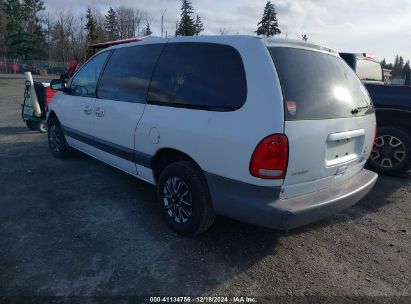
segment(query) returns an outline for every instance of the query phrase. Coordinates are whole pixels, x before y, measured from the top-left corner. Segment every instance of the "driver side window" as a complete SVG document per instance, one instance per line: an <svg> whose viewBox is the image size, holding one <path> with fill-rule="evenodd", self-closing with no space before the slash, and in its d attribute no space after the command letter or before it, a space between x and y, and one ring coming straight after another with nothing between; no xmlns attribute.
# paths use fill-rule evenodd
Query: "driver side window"
<svg viewBox="0 0 411 304"><path fill-rule="evenodd" d="M69 94L74 95L88 97L95 97L96 93L96 89L100 74L107 59L110 53L111 52L104 52L96 56L82 67L74 77L71 82L70 87Z"/></svg>

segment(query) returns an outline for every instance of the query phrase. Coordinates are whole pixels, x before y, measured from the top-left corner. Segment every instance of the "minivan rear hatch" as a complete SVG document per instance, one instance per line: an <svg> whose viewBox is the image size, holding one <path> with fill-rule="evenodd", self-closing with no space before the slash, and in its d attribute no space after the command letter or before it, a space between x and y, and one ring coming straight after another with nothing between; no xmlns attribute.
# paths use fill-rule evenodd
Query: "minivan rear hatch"
<svg viewBox="0 0 411 304"><path fill-rule="evenodd" d="M287 172L283 183L282 198L286 198L316 191L330 186L352 176L361 170L372 148L375 129L375 118L371 101L367 91L353 71L349 67L338 55L326 51L287 47L269 47L268 49L274 62L283 89L285 123L284 130L289 142L289 154Z"/></svg>

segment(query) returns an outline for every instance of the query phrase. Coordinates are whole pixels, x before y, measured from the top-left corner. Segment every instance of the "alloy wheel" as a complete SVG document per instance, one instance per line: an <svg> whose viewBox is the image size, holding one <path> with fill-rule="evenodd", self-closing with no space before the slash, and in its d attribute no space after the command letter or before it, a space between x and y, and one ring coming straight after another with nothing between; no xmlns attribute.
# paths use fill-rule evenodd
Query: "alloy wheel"
<svg viewBox="0 0 411 304"><path fill-rule="evenodd" d="M374 150L372 151L371 156L372 161L378 165L385 168L391 168L396 166L400 164L404 159L406 155L406 149L404 143L398 138L394 136L390 135L383 135L376 138Z"/></svg>
<svg viewBox="0 0 411 304"><path fill-rule="evenodd" d="M61 149L62 145L62 141L61 134L58 129L57 125L53 124L50 128L49 133L50 145L53 151L57 152L58 153Z"/></svg>
<svg viewBox="0 0 411 304"><path fill-rule="evenodd" d="M192 196L190 192L189 188L185 182L178 177L174 176L169 178L164 185L163 190L163 200L164 206L166 210L167 215L175 222L179 224L184 224L188 222L191 218L192 214Z"/></svg>

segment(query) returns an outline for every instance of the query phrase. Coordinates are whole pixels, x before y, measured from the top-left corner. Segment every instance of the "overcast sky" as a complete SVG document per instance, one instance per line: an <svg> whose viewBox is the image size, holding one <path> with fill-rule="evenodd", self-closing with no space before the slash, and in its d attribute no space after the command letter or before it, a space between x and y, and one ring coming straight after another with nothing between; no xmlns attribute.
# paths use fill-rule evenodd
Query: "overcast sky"
<svg viewBox="0 0 411 304"><path fill-rule="evenodd" d="M307 34L310 42L321 44L340 51L357 52L367 52L371 53L380 59L387 58L389 62L393 62L395 54L399 54L411 60L411 0L406 0L272 0L278 13L279 25L282 32L281 36L300 40L302 34ZM205 28L204 35L219 34L220 28L225 28L228 34L254 34L256 26L262 15L266 0L191 0L196 12L202 18ZM152 29L155 35L160 35L160 20L161 12L165 10L165 29L170 33L174 33L176 21L180 13L181 0L120 0L116 1L102 0L72 0L64 2L57 0L44 0L48 10L52 14L64 10L71 10L83 14L88 6L95 6L104 13L110 5L114 6L125 5L147 11L152 18Z"/></svg>

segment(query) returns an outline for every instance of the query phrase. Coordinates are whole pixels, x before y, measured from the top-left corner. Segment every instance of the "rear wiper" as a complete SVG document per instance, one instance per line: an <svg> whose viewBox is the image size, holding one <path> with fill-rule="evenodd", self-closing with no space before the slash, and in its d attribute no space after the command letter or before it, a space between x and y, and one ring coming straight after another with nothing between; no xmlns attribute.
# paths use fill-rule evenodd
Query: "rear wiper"
<svg viewBox="0 0 411 304"><path fill-rule="evenodd" d="M358 114L360 111L365 110L369 108L368 104L367 106L359 107L352 109L351 112L352 115Z"/></svg>

